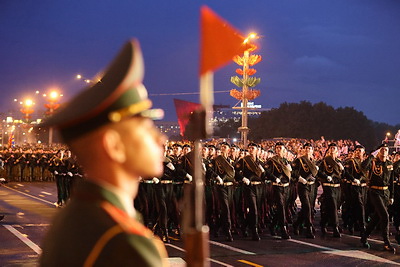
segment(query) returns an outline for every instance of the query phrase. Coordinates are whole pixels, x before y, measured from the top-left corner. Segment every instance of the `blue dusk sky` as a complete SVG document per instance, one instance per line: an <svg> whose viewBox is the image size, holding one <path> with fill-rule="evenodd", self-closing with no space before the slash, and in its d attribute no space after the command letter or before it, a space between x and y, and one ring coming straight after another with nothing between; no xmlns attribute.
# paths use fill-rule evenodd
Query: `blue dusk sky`
<svg viewBox="0 0 400 267"><path fill-rule="evenodd" d="M395 125L400 123L399 109L400 95L400 1L394 0L249 0L245 1L231 0L198 1L194 0L66 0L62 1L46 0L0 0L0 112L20 108L13 100L35 95L35 91L46 92L53 87L63 90L63 101L67 101L86 85L75 78L78 73L89 79L105 68L125 42L134 36L139 39L145 59L146 72L144 82L156 107L166 110L166 120L176 120L173 98L198 102L199 96L195 94L159 95L175 93L198 93L200 6L207 5L245 35L253 31L262 36L257 43L260 49L255 52L264 58L255 68L259 71L253 76L261 78L261 83L255 88L261 90L261 96L254 101L266 108L276 108L283 102L298 102L305 100L314 103L322 101L337 108L349 106L361 111L370 119ZM236 75L235 70L238 66L232 63L217 71L214 78L215 91L228 91L236 87L230 81L230 77ZM238 101L225 93L215 93L215 103L233 106ZM42 107L40 99L35 102Z"/></svg>

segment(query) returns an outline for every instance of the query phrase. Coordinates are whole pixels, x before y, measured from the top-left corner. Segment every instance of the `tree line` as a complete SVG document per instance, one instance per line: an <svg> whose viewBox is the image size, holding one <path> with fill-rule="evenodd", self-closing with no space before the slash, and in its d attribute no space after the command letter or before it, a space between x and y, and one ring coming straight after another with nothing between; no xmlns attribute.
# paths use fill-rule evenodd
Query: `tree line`
<svg viewBox="0 0 400 267"><path fill-rule="evenodd" d="M327 140L332 140L349 139L360 142L368 149L372 149L381 143L387 132L391 132L392 136L400 129L400 124L395 125L391 125L384 123L375 122L369 119L360 111L355 110L353 107L340 107L336 109L323 102L313 104L307 101L302 101L299 103L283 103L277 108L264 112L257 118L249 118L248 125L250 129L249 136L249 140L258 141L271 138L279 137L313 139L319 139L322 135ZM238 127L241 126L241 121L236 122L232 119L227 122L219 123L215 130L215 136L228 137L238 136L237 131Z"/></svg>

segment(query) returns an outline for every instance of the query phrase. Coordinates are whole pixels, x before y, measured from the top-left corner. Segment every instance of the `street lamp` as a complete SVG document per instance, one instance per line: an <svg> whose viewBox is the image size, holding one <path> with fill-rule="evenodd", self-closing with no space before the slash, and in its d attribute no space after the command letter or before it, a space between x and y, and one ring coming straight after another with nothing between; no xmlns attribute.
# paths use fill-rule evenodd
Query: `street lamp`
<svg viewBox="0 0 400 267"><path fill-rule="evenodd" d="M48 104L47 102L44 106L48 109L47 110L46 114L49 116L51 116L54 112L55 110L59 108L60 104L58 103L59 99L59 98L63 95L58 92L59 91L53 90L48 94L45 94L42 96L47 97ZM52 143L53 137L53 129L51 126L49 129L49 147Z"/></svg>
<svg viewBox="0 0 400 267"><path fill-rule="evenodd" d="M259 38L256 33L252 33L244 40L243 44L248 46L248 49L244 51L244 55L240 56L238 55L233 58L234 62L243 67L235 72L243 77L241 78L237 76L231 77L231 82L238 87L242 89L241 91L234 89L230 90L230 95L236 99L241 100L242 104L241 107L232 107L235 109L242 109L242 125L237 129L241 134L241 140L244 148L248 147L247 146L247 138L249 130L248 125L248 110L253 108L248 108L248 101L257 98L260 94L260 90L251 89L260 83L261 78L249 77L256 73L256 69L250 68L261 61L261 55L251 55L250 52L254 51L257 47L254 45L250 44L250 40Z"/></svg>
<svg viewBox="0 0 400 267"><path fill-rule="evenodd" d="M31 119L31 115L34 111L33 107L34 103L32 99L26 99L26 100L22 102L23 107L19 110L24 114L24 118L28 124L30 117Z"/></svg>
<svg viewBox="0 0 400 267"><path fill-rule="evenodd" d="M86 83L88 84L92 82L92 80L84 78L82 75L78 74L76 75L76 79L81 80L82 80Z"/></svg>

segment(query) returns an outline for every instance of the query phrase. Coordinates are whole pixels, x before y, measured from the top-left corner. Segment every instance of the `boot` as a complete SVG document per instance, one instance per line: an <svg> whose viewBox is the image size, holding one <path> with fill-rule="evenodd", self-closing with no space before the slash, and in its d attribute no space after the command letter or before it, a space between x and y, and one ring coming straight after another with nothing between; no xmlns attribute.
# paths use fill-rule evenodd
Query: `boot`
<svg viewBox="0 0 400 267"><path fill-rule="evenodd" d="M227 230L226 237L226 241L231 242L233 242L233 239L232 234L230 230Z"/></svg>
<svg viewBox="0 0 400 267"><path fill-rule="evenodd" d="M367 238L368 237L364 232L364 235L362 236L360 241L363 247L368 249L370 248L370 244L368 243Z"/></svg>
<svg viewBox="0 0 400 267"><path fill-rule="evenodd" d="M269 228L271 236L276 236L277 235L275 230L275 226L274 225L270 225Z"/></svg>
<svg viewBox="0 0 400 267"><path fill-rule="evenodd" d="M306 230L306 235L305 233L306 238L315 239L315 235L314 234L311 226L309 227L307 227Z"/></svg>
<svg viewBox="0 0 400 267"><path fill-rule="evenodd" d="M386 243L386 241L383 247L383 250L386 251L390 252L391 253L396 254L396 250L390 243Z"/></svg>
<svg viewBox="0 0 400 267"><path fill-rule="evenodd" d="M281 238L284 239L291 239L290 235L289 234L286 226L283 226L281 229Z"/></svg>
<svg viewBox="0 0 400 267"><path fill-rule="evenodd" d="M341 234L338 227L335 227L333 230L333 237L337 238L341 238Z"/></svg>
<svg viewBox="0 0 400 267"><path fill-rule="evenodd" d="M162 241L165 243L170 243L170 240L168 235L168 231L167 229L163 229L162 232Z"/></svg>
<svg viewBox="0 0 400 267"><path fill-rule="evenodd" d="M325 226L321 226L321 231L322 235L326 235L327 231L327 228Z"/></svg>
<svg viewBox="0 0 400 267"><path fill-rule="evenodd" d="M360 226L360 237L361 237L365 234L366 228L365 226Z"/></svg>
<svg viewBox="0 0 400 267"><path fill-rule="evenodd" d="M259 236L257 228L255 228L254 230L253 228L252 235L252 240L255 241L260 241L260 236Z"/></svg>
<svg viewBox="0 0 400 267"><path fill-rule="evenodd" d="M299 236L299 225L296 221L293 225L293 234L297 236L298 234Z"/></svg>

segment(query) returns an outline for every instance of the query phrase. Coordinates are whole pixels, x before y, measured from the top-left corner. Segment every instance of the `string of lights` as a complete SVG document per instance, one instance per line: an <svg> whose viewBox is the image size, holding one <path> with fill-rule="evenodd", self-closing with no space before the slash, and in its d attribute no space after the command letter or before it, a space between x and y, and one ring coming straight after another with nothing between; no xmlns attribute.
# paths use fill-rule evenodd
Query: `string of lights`
<svg viewBox="0 0 400 267"><path fill-rule="evenodd" d="M184 92L180 93L171 93L155 94L149 94L149 96L160 96L177 95L198 95L201 93L199 92ZM214 91L214 93L228 93L231 91L227 90L225 91Z"/></svg>

